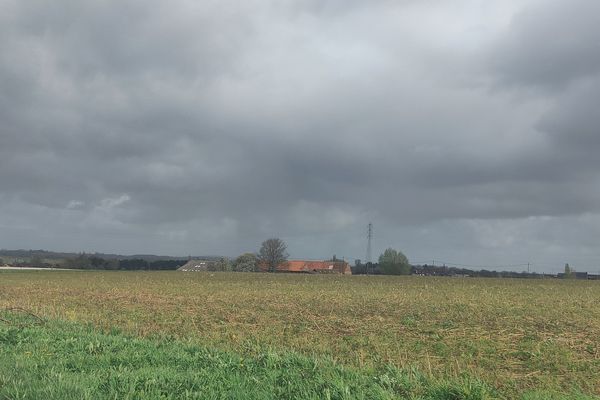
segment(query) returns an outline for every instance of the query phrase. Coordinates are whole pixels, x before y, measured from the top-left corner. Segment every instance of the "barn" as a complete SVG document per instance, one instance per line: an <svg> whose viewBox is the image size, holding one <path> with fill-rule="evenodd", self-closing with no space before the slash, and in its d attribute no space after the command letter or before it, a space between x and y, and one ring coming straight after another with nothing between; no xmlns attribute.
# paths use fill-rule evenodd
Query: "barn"
<svg viewBox="0 0 600 400"><path fill-rule="evenodd" d="M277 272L313 273L326 273L350 275L351 273L351 268L347 262L338 260L334 261L323 261L301 260L290 260L277 266ZM261 271L268 271L268 265L261 265L260 267Z"/></svg>
<svg viewBox="0 0 600 400"><path fill-rule="evenodd" d="M178 267L178 271L191 272L196 272L213 270L214 261L206 260L190 260L184 265L179 268Z"/></svg>

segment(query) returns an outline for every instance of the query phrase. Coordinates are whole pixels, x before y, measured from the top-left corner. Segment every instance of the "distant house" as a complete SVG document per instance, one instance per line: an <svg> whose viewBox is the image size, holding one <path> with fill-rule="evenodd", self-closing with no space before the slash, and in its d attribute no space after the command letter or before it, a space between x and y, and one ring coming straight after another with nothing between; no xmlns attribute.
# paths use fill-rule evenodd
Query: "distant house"
<svg viewBox="0 0 600 400"><path fill-rule="evenodd" d="M586 272L572 272L570 278L573 279L581 279L585 280L589 279L588 273ZM558 273L558 278L563 279L567 278L565 275L565 273Z"/></svg>
<svg viewBox="0 0 600 400"><path fill-rule="evenodd" d="M276 270L278 272L314 273L326 273L350 275L352 274L350 266L347 262L338 260L334 261L318 261L296 260L291 260L279 265ZM264 272L268 271L268 267L265 263L259 266L260 270Z"/></svg>
<svg viewBox="0 0 600 400"><path fill-rule="evenodd" d="M588 273L586 272L575 272L575 278L578 279L588 279Z"/></svg>
<svg viewBox="0 0 600 400"><path fill-rule="evenodd" d="M214 266L215 262L208 260L190 260L184 265L177 269L178 271L189 272L196 272L214 270Z"/></svg>

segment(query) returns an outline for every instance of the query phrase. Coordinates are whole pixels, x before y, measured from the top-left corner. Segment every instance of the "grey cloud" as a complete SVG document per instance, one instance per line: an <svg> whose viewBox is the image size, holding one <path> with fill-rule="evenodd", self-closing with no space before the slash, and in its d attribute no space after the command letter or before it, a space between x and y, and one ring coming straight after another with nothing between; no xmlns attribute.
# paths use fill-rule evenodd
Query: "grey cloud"
<svg viewBox="0 0 600 400"><path fill-rule="evenodd" d="M507 33L491 51L491 59L501 81L515 86L526 85L551 89L559 89L578 79L600 74L600 36L598 29L600 22L600 4L594 1L582 0L571 1L551 0L530 6L515 17Z"/></svg>
<svg viewBox="0 0 600 400"><path fill-rule="evenodd" d="M2 16L0 44L12 51L0 53L0 193L1 247L53 247L57 249L135 252L236 254L253 249L265 238L276 234L287 240L295 257L363 256L365 223L373 219L380 235L376 246L394 245L418 256L443 253L460 259L460 250L482 256L515 250L518 243L499 237L533 224L519 240L536 239L545 217L577 224L577 215L598 215L596 164L596 63L589 39L596 34L592 16L584 15L579 25L566 18L561 35L568 31L583 42L576 50L558 43L556 49L542 41L568 3L556 1L536 19L534 7L522 12L519 1L506 5L517 15L507 31L493 18L476 52L472 42L463 46L471 31L455 29L456 20L481 25L475 17L452 14L452 8L432 2L380 2L376 4L328 2L271 2L258 0L242 4L115 2L7 2L10 11ZM521 58L535 53L557 58L540 74ZM541 236L531 252L557 240ZM481 229L486 231L486 244L476 240ZM541 85L554 89L530 92L528 88ZM578 3L574 14L593 6ZM499 54L490 66L488 54ZM54 237L45 226L57 226ZM494 238L493 226L502 226Z"/></svg>
<svg viewBox="0 0 600 400"><path fill-rule="evenodd" d="M600 116L597 110L597 105L600 101L600 77L592 80L588 80L579 85L573 87L557 100L556 104L548 113L543 116L538 125L539 129L546 133L556 147L559 154L571 155L572 158L580 158L580 161L594 161L599 160L596 153L600 146ZM577 159L571 160L577 162Z"/></svg>
<svg viewBox="0 0 600 400"><path fill-rule="evenodd" d="M154 74L158 77L176 74L189 79L226 73L232 65L231 57L239 48L248 32L249 25L245 20L244 9L228 12L225 5L208 5L184 8L182 3L142 2L99 2L83 3L75 1L64 1L57 5L39 1L16 4L14 23L22 33L50 48L59 68L63 71L81 79L89 79L94 76L108 74L112 78L138 79L141 75Z"/></svg>

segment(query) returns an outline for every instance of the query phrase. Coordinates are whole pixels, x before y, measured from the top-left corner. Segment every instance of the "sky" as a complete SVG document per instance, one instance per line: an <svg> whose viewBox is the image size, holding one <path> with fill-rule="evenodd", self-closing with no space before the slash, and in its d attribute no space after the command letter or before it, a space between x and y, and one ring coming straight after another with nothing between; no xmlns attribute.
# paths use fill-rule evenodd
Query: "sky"
<svg viewBox="0 0 600 400"><path fill-rule="evenodd" d="M116 0L0 0L0 248L172 255L236 255L258 250L263 239L282 237L292 258L321 259L331 257L366 260L367 224L373 222L373 259L389 247L403 251L412 263L446 263L501 269L559 272L567 262L578 271L600 271L600 2L592 0L295 0L200 1Z"/></svg>

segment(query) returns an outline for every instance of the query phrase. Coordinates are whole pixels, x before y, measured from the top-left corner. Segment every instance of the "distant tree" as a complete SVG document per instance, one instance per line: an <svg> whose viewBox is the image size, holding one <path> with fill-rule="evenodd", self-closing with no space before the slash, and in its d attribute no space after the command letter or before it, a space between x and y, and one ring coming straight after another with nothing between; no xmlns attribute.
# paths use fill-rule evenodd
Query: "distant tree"
<svg viewBox="0 0 600 400"><path fill-rule="evenodd" d="M231 264L227 258L223 257L222 257L214 263L215 271L231 271Z"/></svg>
<svg viewBox="0 0 600 400"><path fill-rule="evenodd" d="M236 258L236 259L233 263L233 270L241 272L253 272L257 271L258 265L258 260L257 256L253 253L245 253Z"/></svg>
<svg viewBox="0 0 600 400"><path fill-rule="evenodd" d="M37 255L32 257L30 262L30 266L35 267L42 267L46 266L43 259L39 256L38 257Z"/></svg>
<svg viewBox="0 0 600 400"><path fill-rule="evenodd" d="M149 263L148 269L153 270L176 270L190 260L156 260Z"/></svg>
<svg viewBox="0 0 600 400"><path fill-rule="evenodd" d="M286 250L287 248L285 244L281 239L277 238L272 238L263 242L259 251L258 256L259 263L267 266L269 272L275 272L278 265L286 262L289 255Z"/></svg>
<svg viewBox="0 0 600 400"><path fill-rule="evenodd" d="M119 269L126 270L147 270L149 264L146 260L142 259L121 259L119 262Z"/></svg>
<svg viewBox="0 0 600 400"><path fill-rule="evenodd" d="M381 256L380 254L379 260L379 264L382 274L395 275L410 275L411 271L411 267L406 256L401 252L391 248L387 248Z"/></svg>
<svg viewBox="0 0 600 400"><path fill-rule="evenodd" d="M480 271L479 272L479 276L484 277L498 277L498 275L499 275L497 271L489 271L484 269Z"/></svg>
<svg viewBox="0 0 600 400"><path fill-rule="evenodd" d="M206 263L205 261L206 269L207 271L212 272L216 272L217 270L216 262L214 261L207 261Z"/></svg>
<svg viewBox="0 0 600 400"><path fill-rule="evenodd" d="M568 263L566 263L564 269L564 277L567 279L573 278L575 276L575 272L574 269L571 268Z"/></svg>
<svg viewBox="0 0 600 400"><path fill-rule="evenodd" d="M100 257L94 256L90 256L89 259L91 266L92 269L106 269L107 264L108 264L106 260Z"/></svg>
<svg viewBox="0 0 600 400"><path fill-rule="evenodd" d="M65 265L64 263L65 268L76 269L91 269L93 268L89 257L84 253L80 253L77 257L73 258L69 258L65 261Z"/></svg>
<svg viewBox="0 0 600 400"><path fill-rule="evenodd" d="M105 260L104 265L104 269L107 270L118 270L119 268L119 260L117 259L111 259L109 260Z"/></svg>

